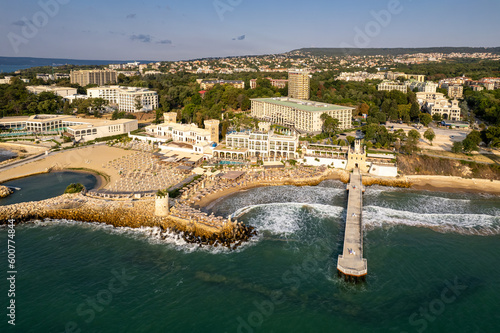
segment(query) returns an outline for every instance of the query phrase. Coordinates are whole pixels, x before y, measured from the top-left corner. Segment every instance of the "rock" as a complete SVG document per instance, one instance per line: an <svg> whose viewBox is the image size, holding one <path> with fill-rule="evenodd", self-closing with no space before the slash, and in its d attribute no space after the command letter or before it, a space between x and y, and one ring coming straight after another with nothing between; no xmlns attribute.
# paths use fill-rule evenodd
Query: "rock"
<svg viewBox="0 0 500 333"><path fill-rule="evenodd" d="M0 198L4 198L8 196L14 192L9 188L5 186L0 186Z"/></svg>

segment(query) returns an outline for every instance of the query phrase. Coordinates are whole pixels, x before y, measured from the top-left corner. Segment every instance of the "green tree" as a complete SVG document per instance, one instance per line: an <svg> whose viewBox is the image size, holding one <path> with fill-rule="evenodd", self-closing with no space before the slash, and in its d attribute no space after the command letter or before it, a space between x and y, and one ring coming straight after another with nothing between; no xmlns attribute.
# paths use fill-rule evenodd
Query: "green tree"
<svg viewBox="0 0 500 333"><path fill-rule="evenodd" d="M410 113L410 118L413 120L418 118L420 114L420 108L418 103L416 102L415 102L411 104Z"/></svg>
<svg viewBox="0 0 500 333"><path fill-rule="evenodd" d="M417 130L413 129L408 132L408 135L404 146L404 150L408 153L410 154L418 150L417 146L420 138L420 134Z"/></svg>
<svg viewBox="0 0 500 333"><path fill-rule="evenodd" d="M71 113L70 104L68 100L67 99L64 103L63 110L63 114L68 115L72 114Z"/></svg>
<svg viewBox="0 0 500 333"><path fill-rule="evenodd" d="M142 101L140 96L137 96L135 100L135 110L139 112L140 111L144 108L143 107Z"/></svg>
<svg viewBox="0 0 500 333"><path fill-rule="evenodd" d="M432 119L437 122L441 122L442 121L442 117L441 114L437 113L436 112L433 116L432 114Z"/></svg>
<svg viewBox="0 0 500 333"><path fill-rule="evenodd" d="M419 115L419 119L422 124L427 127L430 123L432 120L432 118L430 114L426 113L422 113Z"/></svg>
<svg viewBox="0 0 500 333"><path fill-rule="evenodd" d="M323 113L320 117L320 118L323 122L323 132L329 135L329 137L333 136L333 135L336 131L338 127L339 123L338 119L336 119L330 116L326 113Z"/></svg>
<svg viewBox="0 0 500 333"><path fill-rule="evenodd" d="M428 128L424 133L423 135L425 139L427 139L430 143L432 146L432 142L435 137L435 134L432 128Z"/></svg>
<svg viewBox="0 0 500 333"><path fill-rule="evenodd" d="M458 154L462 152L463 150L463 146L462 142L458 141L453 143L451 150L453 153Z"/></svg>

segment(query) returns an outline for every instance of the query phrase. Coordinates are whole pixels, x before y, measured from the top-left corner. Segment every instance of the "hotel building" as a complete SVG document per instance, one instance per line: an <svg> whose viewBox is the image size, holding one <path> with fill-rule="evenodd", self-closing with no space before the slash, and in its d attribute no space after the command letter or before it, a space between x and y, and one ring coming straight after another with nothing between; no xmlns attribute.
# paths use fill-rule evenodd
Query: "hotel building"
<svg viewBox="0 0 500 333"><path fill-rule="evenodd" d="M354 108L318 102L280 97L282 98L260 98L251 100L252 105L251 114L252 117L275 124L293 127L299 132L316 134L322 132L323 121L320 118L324 112L339 121L339 129L347 129L352 127L351 121Z"/></svg>
<svg viewBox="0 0 500 333"><path fill-rule="evenodd" d="M296 71L290 71L288 74L288 97L296 99L300 99L307 100L310 98L310 82L309 71L298 70Z"/></svg>
<svg viewBox="0 0 500 333"><path fill-rule="evenodd" d="M77 94L77 89L75 88L68 87L46 86L26 86L27 90L35 94L38 94L42 92L50 92L54 94L59 96L64 97Z"/></svg>
<svg viewBox="0 0 500 333"><path fill-rule="evenodd" d="M90 84L96 84L100 86L105 85L111 83L115 83L117 78L117 73L113 70L75 70L70 72L70 79L72 84L78 84L81 86L86 86Z"/></svg>
<svg viewBox="0 0 500 333"><path fill-rule="evenodd" d="M108 101L112 105L117 105L120 111L131 112L147 112L158 108L158 96L157 92L142 88L113 86L104 86L87 89L87 96L91 98L102 98ZM141 102L141 108L137 110L137 101Z"/></svg>
<svg viewBox="0 0 500 333"><path fill-rule="evenodd" d="M88 119L78 118L74 116L60 115L38 115L22 117L7 117L0 119L0 129L5 130L16 130L20 131L44 134L49 134L62 133L66 132L72 136L77 141L82 140L87 141L99 138L121 134L125 134L138 129L138 121L134 119L106 120L96 119Z"/></svg>
<svg viewBox="0 0 500 333"><path fill-rule="evenodd" d="M255 157L263 159L297 159L300 157L297 151L299 148L299 136L292 130L286 130L286 133L279 133L270 129L270 124L260 123L258 127L262 128L258 131L234 133L226 135L226 144L215 148L213 154L215 158L225 159L240 160L246 159L250 157Z"/></svg>
<svg viewBox="0 0 500 333"><path fill-rule="evenodd" d="M146 127L146 133L155 137L158 138L164 139L165 142L171 140L175 142L179 142L194 145L202 143L213 143L211 142L219 143L219 120L205 120L205 129L198 128L195 124L180 124L176 123L177 112L169 112L164 114L164 124L152 125Z"/></svg>

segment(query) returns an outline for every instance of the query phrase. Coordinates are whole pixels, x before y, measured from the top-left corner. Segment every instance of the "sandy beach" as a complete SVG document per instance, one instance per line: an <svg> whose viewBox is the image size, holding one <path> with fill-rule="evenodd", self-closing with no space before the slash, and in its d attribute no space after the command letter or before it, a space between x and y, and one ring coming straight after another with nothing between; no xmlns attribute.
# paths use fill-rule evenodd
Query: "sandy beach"
<svg viewBox="0 0 500 333"><path fill-rule="evenodd" d="M105 167L107 163L120 157L131 155L134 151L125 150L104 145L92 146L83 148L57 152L38 160L17 166L14 166L0 171L0 183L10 180L50 171L58 171L72 169L84 168L83 172L90 172L95 171L96 177L100 178L99 183L101 187L107 184L106 180L102 177L98 177L98 173L104 174L108 176L111 183L116 181L120 177L116 171Z"/></svg>
<svg viewBox="0 0 500 333"><path fill-rule="evenodd" d="M409 176L405 177L412 183L412 188L422 190L434 191L453 192L489 193L490 194L500 195L500 181L485 179L469 179L458 177L417 175L415 176Z"/></svg>

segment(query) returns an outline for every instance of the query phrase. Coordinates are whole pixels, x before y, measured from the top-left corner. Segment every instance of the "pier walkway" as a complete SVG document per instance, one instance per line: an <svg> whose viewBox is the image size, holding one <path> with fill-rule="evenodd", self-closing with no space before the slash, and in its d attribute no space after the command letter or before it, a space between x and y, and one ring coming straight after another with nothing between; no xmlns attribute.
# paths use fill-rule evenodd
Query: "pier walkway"
<svg viewBox="0 0 500 333"><path fill-rule="evenodd" d="M354 169L350 178L350 182L347 186L348 194L347 212L343 250L343 254L338 256L337 270L345 276L360 277L367 275L367 260L363 258L363 246L362 209L362 194L364 190L359 169Z"/></svg>

